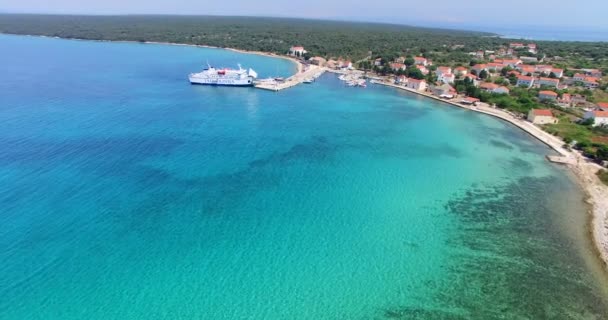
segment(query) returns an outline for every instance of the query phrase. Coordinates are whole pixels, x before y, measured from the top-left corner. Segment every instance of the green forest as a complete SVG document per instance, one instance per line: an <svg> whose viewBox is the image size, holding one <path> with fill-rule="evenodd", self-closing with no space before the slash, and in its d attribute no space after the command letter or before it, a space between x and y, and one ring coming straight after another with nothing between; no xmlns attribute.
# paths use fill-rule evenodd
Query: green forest
<svg viewBox="0 0 608 320"><path fill-rule="evenodd" d="M345 22L282 18L196 16L129 15L123 16L29 15L21 14L0 14L0 33L38 35L97 40L153 41L204 45L279 53L285 53L291 45L303 45L310 55L358 60L368 57L371 51L373 57L380 56L388 59L403 55L423 55L441 61L469 61L468 51L493 50L509 41L488 33L426 28L389 24ZM608 43L546 42L537 42L548 56L572 57L571 61L579 67L601 67L608 58Z"/></svg>

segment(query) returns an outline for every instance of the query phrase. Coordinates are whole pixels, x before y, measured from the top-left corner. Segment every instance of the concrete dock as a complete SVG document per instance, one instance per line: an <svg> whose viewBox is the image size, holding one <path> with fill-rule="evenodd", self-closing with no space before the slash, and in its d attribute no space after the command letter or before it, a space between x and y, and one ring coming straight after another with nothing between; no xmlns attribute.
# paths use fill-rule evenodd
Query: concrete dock
<svg viewBox="0 0 608 320"><path fill-rule="evenodd" d="M300 72L288 78L281 82L277 81L271 82L260 82L254 83L254 86L261 89L273 91L277 91L289 88L299 84L303 82L307 79L315 79L324 73L327 69L313 65L309 65L303 72Z"/></svg>

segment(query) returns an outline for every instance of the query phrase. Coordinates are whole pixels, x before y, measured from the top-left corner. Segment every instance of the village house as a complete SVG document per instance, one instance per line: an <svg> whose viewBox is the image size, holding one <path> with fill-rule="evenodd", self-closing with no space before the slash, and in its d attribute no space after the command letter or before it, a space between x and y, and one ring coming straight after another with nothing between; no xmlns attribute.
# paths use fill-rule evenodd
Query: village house
<svg viewBox="0 0 608 320"><path fill-rule="evenodd" d="M473 66L472 69L478 76L484 69L487 73L489 71L487 65L485 64L477 64Z"/></svg>
<svg viewBox="0 0 608 320"><path fill-rule="evenodd" d="M353 67L352 62L347 60L346 61L340 60L338 62L339 68L344 69L352 69Z"/></svg>
<svg viewBox="0 0 608 320"><path fill-rule="evenodd" d="M479 84L479 88L484 91L491 92L492 92L499 87L497 84L486 82Z"/></svg>
<svg viewBox="0 0 608 320"><path fill-rule="evenodd" d="M512 49L524 49L526 46L522 43L510 43L509 47Z"/></svg>
<svg viewBox="0 0 608 320"><path fill-rule="evenodd" d="M304 56L307 52L302 46L292 46L289 50L289 55L293 56L300 57Z"/></svg>
<svg viewBox="0 0 608 320"><path fill-rule="evenodd" d="M529 74L531 75L535 73L536 71L536 67L532 65L520 65L516 68L524 75L528 75Z"/></svg>
<svg viewBox="0 0 608 320"><path fill-rule="evenodd" d="M475 87L477 87L481 84L480 83L476 76L471 74L468 74L464 76L464 79L469 79Z"/></svg>
<svg viewBox="0 0 608 320"><path fill-rule="evenodd" d="M504 66L502 64L498 63L489 63L487 64L486 65L488 70L492 72L496 72L501 70Z"/></svg>
<svg viewBox="0 0 608 320"><path fill-rule="evenodd" d="M452 69L449 67L441 66L436 68L435 74L438 76L440 76L444 74L450 74L452 73Z"/></svg>
<svg viewBox="0 0 608 320"><path fill-rule="evenodd" d="M538 85L542 86L546 86L553 87L557 88L559 84L559 79L555 79L551 78L542 77L537 81Z"/></svg>
<svg viewBox="0 0 608 320"><path fill-rule="evenodd" d="M429 64L427 59L423 57L414 57L414 61L416 65L428 66L427 65Z"/></svg>
<svg viewBox="0 0 608 320"><path fill-rule="evenodd" d="M553 68L552 66L548 65L536 65L535 68L535 72L540 73L544 73L547 75L548 75L552 72Z"/></svg>
<svg viewBox="0 0 608 320"><path fill-rule="evenodd" d="M456 93L456 91L453 87L448 84L444 84L439 86L434 86L432 89L433 94L436 96L444 98L448 98L450 99L454 97Z"/></svg>
<svg viewBox="0 0 608 320"><path fill-rule="evenodd" d="M533 123L534 124L554 124L558 122L558 119L554 117L551 110L549 109L533 109L528 112L527 120Z"/></svg>
<svg viewBox="0 0 608 320"><path fill-rule="evenodd" d="M587 76L598 78L600 78L602 77L602 73L600 70L596 69L583 69L583 70Z"/></svg>
<svg viewBox="0 0 608 320"><path fill-rule="evenodd" d="M429 74L429 70L423 65L416 65L416 68L421 71L421 72L423 75L427 75Z"/></svg>
<svg viewBox="0 0 608 320"><path fill-rule="evenodd" d="M425 80L421 80L409 78L406 85L407 88L419 91L425 91L427 88L427 84Z"/></svg>
<svg viewBox="0 0 608 320"><path fill-rule="evenodd" d="M572 103L571 95L567 93L563 93L562 96L557 99L557 102L559 106L564 107L569 107L573 104Z"/></svg>
<svg viewBox="0 0 608 320"><path fill-rule="evenodd" d="M506 87L497 85L497 84L485 82L479 85L480 89L491 93L502 94L509 94L510 90Z"/></svg>
<svg viewBox="0 0 608 320"><path fill-rule="evenodd" d="M593 126L607 126L608 124L608 111L595 110L591 111L585 112L584 119L593 119L594 121Z"/></svg>
<svg viewBox="0 0 608 320"><path fill-rule="evenodd" d="M576 81L584 82L587 77L587 75L585 74L580 73L576 73L572 78L575 82Z"/></svg>
<svg viewBox="0 0 608 320"><path fill-rule="evenodd" d="M382 64L382 58L378 58L374 60L374 65L377 66L381 66Z"/></svg>
<svg viewBox="0 0 608 320"><path fill-rule="evenodd" d="M522 64L522 61L519 59L503 59L501 62L503 66L508 66L512 68L516 68L518 65Z"/></svg>
<svg viewBox="0 0 608 320"><path fill-rule="evenodd" d="M511 90L504 86L500 86L494 90L493 93L500 94L509 94Z"/></svg>
<svg viewBox="0 0 608 320"><path fill-rule="evenodd" d="M395 62L400 63L405 63L406 58L402 56L398 57L396 60L395 58Z"/></svg>
<svg viewBox="0 0 608 320"><path fill-rule="evenodd" d="M401 76L397 76L395 80L395 84L400 84L405 85L407 82L407 77L404 75L399 75Z"/></svg>
<svg viewBox="0 0 608 320"><path fill-rule="evenodd" d="M582 95L578 94L576 94L571 97L571 103L574 105L583 104L587 103L586 97Z"/></svg>
<svg viewBox="0 0 608 320"><path fill-rule="evenodd" d="M531 43L527 44L528 53L529 52L533 54L537 54L537 48L536 44L532 43Z"/></svg>
<svg viewBox="0 0 608 320"><path fill-rule="evenodd" d="M467 74L468 74L468 69L464 67L461 66L454 69L454 74L458 76L463 76Z"/></svg>
<svg viewBox="0 0 608 320"><path fill-rule="evenodd" d="M563 76L564 71L563 69L555 68L554 68L550 71L558 78L562 78Z"/></svg>
<svg viewBox="0 0 608 320"><path fill-rule="evenodd" d="M442 75L438 76L438 81L440 81L447 84L452 83L454 83L455 79L455 75L453 74L440 74Z"/></svg>
<svg viewBox="0 0 608 320"><path fill-rule="evenodd" d="M535 79L533 77L529 76L522 76L524 75L517 77L517 81L516 85L519 86L523 86L529 88L533 86L534 82Z"/></svg>
<svg viewBox="0 0 608 320"><path fill-rule="evenodd" d="M402 63L396 62L390 64L391 69L395 71L402 70L406 70L406 65Z"/></svg>
<svg viewBox="0 0 608 320"><path fill-rule="evenodd" d="M558 94L552 91L548 91L544 90L546 91L540 91L538 95L539 99L539 100L544 101L549 101L547 100L553 101L557 100Z"/></svg>
<svg viewBox="0 0 608 320"><path fill-rule="evenodd" d="M597 82L600 80L594 77L585 77L583 81L584 86L588 88L597 88L599 87L599 83Z"/></svg>
<svg viewBox="0 0 608 320"><path fill-rule="evenodd" d="M520 59L523 63L537 63L538 61L539 60L535 57L531 57L521 56Z"/></svg>

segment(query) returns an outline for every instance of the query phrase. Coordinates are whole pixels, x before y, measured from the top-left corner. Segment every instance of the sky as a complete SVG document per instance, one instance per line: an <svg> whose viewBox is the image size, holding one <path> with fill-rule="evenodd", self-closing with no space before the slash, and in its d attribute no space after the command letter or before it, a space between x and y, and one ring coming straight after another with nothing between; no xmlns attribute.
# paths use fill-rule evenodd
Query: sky
<svg viewBox="0 0 608 320"><path fill-rule="evenodd" d="M0 12L19 13L90 14L175 14L198 15L235 15L293 17L381 22L436 27L448 27L452 28L476 26L511 27L515 24L519 26L557 26L561 28L596 29L608 30L608 20L604 18L608 8L608 0L590 0L581 5L576 2L570 2L566 5L559 5L563 0L520 0L498 1L464 0L434 0L429 2L409 0L308 0L299 1L277 0L152 0L0 0Z"/></svg>

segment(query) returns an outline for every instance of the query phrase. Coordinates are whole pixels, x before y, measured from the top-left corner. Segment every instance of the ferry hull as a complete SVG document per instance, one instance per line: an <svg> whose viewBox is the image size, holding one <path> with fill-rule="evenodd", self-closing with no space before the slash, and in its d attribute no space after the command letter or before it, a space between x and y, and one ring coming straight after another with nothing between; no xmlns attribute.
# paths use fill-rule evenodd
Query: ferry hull
<svg viewBox="0 0 608 320"><path fill-rule="evenodd" d="M248 87L253 86L253 79L249 78L250 79L203 79L190 77L189 80L191 84L196 85L200 85L223 86L231 86Z"/></svg>

